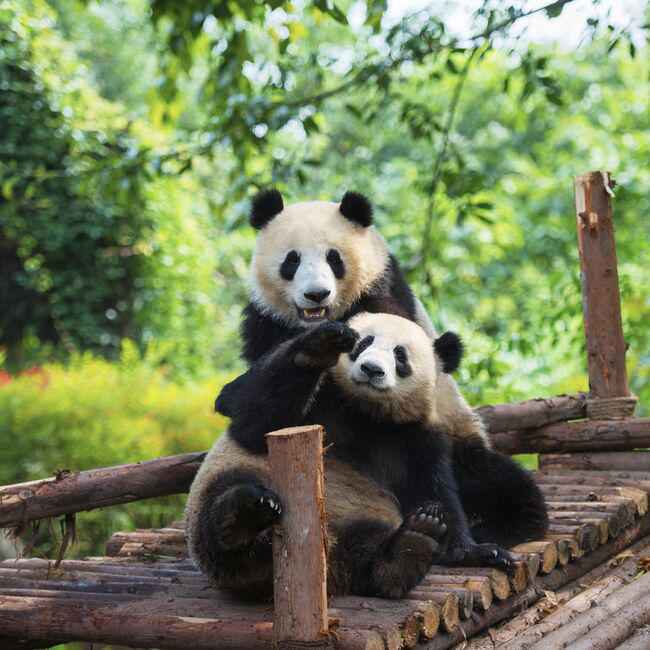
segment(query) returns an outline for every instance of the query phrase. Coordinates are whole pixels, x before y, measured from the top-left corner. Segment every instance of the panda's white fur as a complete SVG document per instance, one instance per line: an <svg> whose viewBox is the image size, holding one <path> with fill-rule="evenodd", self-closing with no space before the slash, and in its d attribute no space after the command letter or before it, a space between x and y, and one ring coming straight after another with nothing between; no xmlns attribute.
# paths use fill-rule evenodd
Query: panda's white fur
<svg viewBox="0 0 650 650"><path fill-rule="evenodd" d="M388 265L389 251L385 241L373 226L365 227L346 218L340 213L340 203L322 201L299 202L287 206L262 229L258 236L253 257L250 282L252 302L264 313L283 320L288 326L307 326L320 323L323 319L305 321L299 318L297 310L318 307L328 308L330 318L339 319L351 306L385 271ZM280 277L278 270L290 250L294 250L301 256L301 264L290 282ZM339 252L346 270L344 277L337 280L325 257L332 247ZM330 291L329 297L317 305L304 297L304 293Z"/></svg>
<svg viewBox="0 0 650 650"><path fill-rule="evenodd" d="M402 317L386 314L361 313L348 321L349 326L357 332L362 340L367 336L374 336L373 343L353 361L348 355L342 355L338 363L331 371L337 382L352 399L359 399L360 406L384 413L399 422L405 422L421 419L426 412L428 422L435 427L446 432L451 439L458 436L465 437L472 431L488 446L488 438L480 418L470 409L454 381L443 371L441 361L435 353L432 340L421 326ZM394 348L399 345L406 348L412 372L408 377L397 377L394 355ZM382 378L370 380L361 369L362 364L370 362L383 370ZM391 399L387 399L385 390L391 388Z"/></svg>

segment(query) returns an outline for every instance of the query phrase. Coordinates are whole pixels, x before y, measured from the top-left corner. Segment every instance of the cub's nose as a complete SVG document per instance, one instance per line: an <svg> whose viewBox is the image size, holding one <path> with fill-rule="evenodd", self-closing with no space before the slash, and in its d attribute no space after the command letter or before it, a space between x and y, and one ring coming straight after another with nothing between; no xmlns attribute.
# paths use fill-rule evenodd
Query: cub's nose
<svg viewBox="0 0 650 650"><path fill-rule="evenodd" d="M362 363L360 367L363 372L371 379L375 377L381 377L385 374L382 368L375 364L366 362L367 363Z"/></svg>
<svg viewBox="0 0 650 650"><path fill-rule="evenodd" d="M304 293L304 297L311 301L315 303L320 303L326 298L330 295L331 291L329 290L322 290L320 291L313 291Z"/></svg>

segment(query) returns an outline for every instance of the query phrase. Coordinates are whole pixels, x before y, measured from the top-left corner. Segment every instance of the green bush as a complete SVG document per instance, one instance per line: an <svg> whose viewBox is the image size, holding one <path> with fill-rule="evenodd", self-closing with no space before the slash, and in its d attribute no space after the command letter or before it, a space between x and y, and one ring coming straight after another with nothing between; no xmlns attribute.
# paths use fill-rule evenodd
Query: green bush
<svg viewBox="0 0 650 650"><path fill-rule="evenodd" d="M142 359L133 344L128 342L123 345L119 361L111 363L89 354L74 356L67 367L57 364L46 365L36 372L10 380L0 387L0 430L2 434L0 473L0 485L47 477L62 469L81 470L149 459L161 456L208 449L226 426L226 419L211 412L213 401L221 387L230 377L217 374L203 381L182 384L170 379L168 369L153 367L157 359ZM181 516L184 499L181 495L80 514L77 518L79 542L74 552L77 556L103 552L103 546L110 533L120 529L162 525ZM42 525L34 553L52 555L57 548Z"/></svg>

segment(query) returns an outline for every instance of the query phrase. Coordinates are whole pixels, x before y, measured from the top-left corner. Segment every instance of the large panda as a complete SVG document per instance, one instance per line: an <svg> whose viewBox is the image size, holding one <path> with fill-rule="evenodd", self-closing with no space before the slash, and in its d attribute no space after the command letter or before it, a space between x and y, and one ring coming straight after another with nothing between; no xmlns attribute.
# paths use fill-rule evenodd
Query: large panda
<svg viewBox="0 0 650 650"><path fill-rule="evenodd" d="M269 592L271 576L269 526L277 521L282 507L278 496L269 489L265 434L282 427L318 422L325 427L325 441L329 446L325 467L326 504L330 534L329 574L331 591L400 598L421 579L434 556L435 542L445 541L436 561L508 568L513 558L495 544L476 544L472 538L455 483L449 446L444 435L430 424L441 377L455 368L460 358L460 340L449 332L435 341L435 349L426 333L415 323L393 315L364 313L351 318L349 325L331 321L305 331L277 347L243 376L236 391L227 391L232 424L207 457L192 486L186 512L189 548L198 565L221 585L236 588L245 595Z"/></svg>
<svg viewBox="0 0 650 650"><path fill-rule="evenodd" d="M340 203L317 201L299 203L285 207L278 191L270 190L258 195L252 202L251 223L259 232L252 262L252 297L245 309L242 327L243 356L251 365L250 371L227 386L215 404L215 409L227 416L232 415L230 405L243 381L249 381L258 364L263 375L267 372L270 351L287 350L286 341L330 319L345 320L360 312L381 312L398 315L418 323L433 340L435 332L422 305L412 293L386 243L372 225L372 206L364 196L353 192L347 192ZM449 374L443 372L438 380L435 426L444 430L453 444L457 479L465 509L472 522L476 541L497 543L506 547L541 536L546 529L547 521L542 497L531 478L510 459L491 450L483 424L466 402ZM300 415L293 406L291 393L287 390L284 403L279 406L279 419L288 409L295 415ZM287 360L274 353L272 364L280 364L271 373L282 373Z"/></svg>
<svg viewBox="0 0 650 650"><path fill-rule="evenodd" d="M422 304L412 292L386 242L373 225L373 206L363 194L347 191L340 203L321 201L300 202L285 207L277 189L260 192L251 203L250 224L259 231L251 265L251 299L245 308L241 331L244 359L251 364L283 342L303 331L329 320L346 320L355 314L363 312L395 314L416 322L434 339L436 333ZM441 407L447 428L455 435L485 436L483 425L466 403L450 375L440 380L446 386L446 401ZM223 414L228 415L228 401L223 399L220 407Z"/></svg>

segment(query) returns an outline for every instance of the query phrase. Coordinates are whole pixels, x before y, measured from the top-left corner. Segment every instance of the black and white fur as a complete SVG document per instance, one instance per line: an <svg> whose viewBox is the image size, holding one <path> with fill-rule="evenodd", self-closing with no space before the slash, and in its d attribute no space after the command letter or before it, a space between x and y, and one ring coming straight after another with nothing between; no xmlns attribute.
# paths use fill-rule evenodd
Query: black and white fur
<svg viewBox="0 0 650 650"><path fill-rule="evenodd" d="M253 257L251 279L251 300L245 309L242 326L243 356L252 367L269 352L308 329L331 319L346 320L361 312L396 314L418 323L433 340L436 333L422 304L412 293L386 243L372 224L372 207L366 196L348 191L340 203L313 201L285 206L277 190L267 190L254 199L251 211L251 225L260 230ZM435 426L446 431L456 453L456 478L460 482L464 506L474 522L477 539L507 546L540 536L546 528L546 515L541 495L528 475L505 456L491 451L483 423L468 405L449 373L442 373L438 380L438 395ZM230 395L234 395L243 380L244 375L223 392L216 409L229 416Z"/></svg>
<svg viewBox="0 0 650 650"><path fill-rule="evenodd" d="M477 545L473 541L455 484L449 446L445 436L430 424L431 405L436 403L437 380L443 373L442 367L452 370L459 355L450 341L459 341L450 333L440 338L442 357L436 358L429 338L420 327L404 318L383 314L360 314L349 322L354 329L335 321L312 328L280 346L238 380L226 387L217 402L227 399L233 420L229 430L214 448L232 444L238 450L233 468L224 469L223 462L231 464L230 455L211 451L191 490L187 514L189 547L198 564L220 584L243 589L251 581L253 591L262 592L261 581L270 586L268 519L248 511L258 503L262 509L265 496L277 505L278 497L268 491L268 474L241 471L248 462L265 466L265 433L279 428L317 422L324 425L327 444L332 444L326 457L326 504L330 534L329 576L331 592L401 597L422 578L443 538L442 522L448 531L437 561L508 568L512 558L494 544ZM229 556L221 539L234 537L241 541ZM247 573L252 570L265 580L251 580ZM224 534L222 522L232 522L233 527ZM249 530L252 521L259 521L262 528ZM337 492L335 487L343 481L348 487Z"/></svg>

